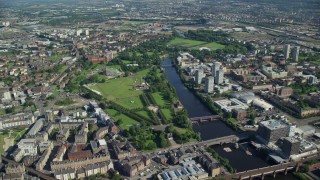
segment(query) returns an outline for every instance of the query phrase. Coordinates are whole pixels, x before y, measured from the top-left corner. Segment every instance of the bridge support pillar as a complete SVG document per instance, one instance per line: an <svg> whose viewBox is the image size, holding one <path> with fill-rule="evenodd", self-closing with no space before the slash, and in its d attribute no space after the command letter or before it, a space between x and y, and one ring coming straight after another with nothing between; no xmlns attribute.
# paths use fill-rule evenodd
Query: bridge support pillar
<svg viewBox="0 0 320 180"><path fill-rule="evenodd" d="M286 176L288 172L288 168L286 168L284 172L284 173Z"/></svg>
<svg viewBox="0 0 320 180"><path fill-rule="evenodd" d="M273 174L273 178L277 177L276 176L276 171L274 171Z"/></svg>
<svg viewBox="0 0 320 180"><path fill-rule="evenodd" d="M250 176L249 179L249 180L253 180L254 177Z"/></svg>
<svg viewBox="0 0 320 180"><path fill-rule="evenodd" d="M238 179L239 180L243 179L242 178L241 174Z"/></svg>
<svg viewBox="0 0 320 180"><path fill-rule="evenodd" d="M264 180L265 176L264 173L262 173L261 178L261 180Z"/></svg>

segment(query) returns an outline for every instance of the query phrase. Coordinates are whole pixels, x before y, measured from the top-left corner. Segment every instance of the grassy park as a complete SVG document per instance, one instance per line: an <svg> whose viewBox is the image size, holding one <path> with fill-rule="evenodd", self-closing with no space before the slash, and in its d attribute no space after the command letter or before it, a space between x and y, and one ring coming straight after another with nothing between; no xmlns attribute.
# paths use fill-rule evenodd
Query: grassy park
<svg viewBox="0 0 320 180"><path fill-rule="evenodd" d="M104 97L108 100L112 101L121 106L127 109L132 109L141 108L145 107L140 97L140 95L144 93L143 90L135 90L134 86L135 86L141 83L143 78L147 74L149 70L148 69L136 73L136 74L127 77L123 77L111 79L104 83L99 83L88 86L88 88L100 93ZM111 109L107 109L107 113L111 116L117 121L121 120L120 127L127 130L130 126L140 123L135 120L123 114L120 114L117 110ZM138 111L136 113L147 118L150 118L149 112L145 111Z"/></svg>
<svg viewBox="0 0 320 180"><path fill-rule="evenodd" d="M149 112L147 111L138 111L137 113L147 118L150 118Z"/></svg>
<svg viewBox="0 0 320 180"><path fill-rule="evenodd" d="M161 110L163 114L166 118L168 120L172 120L173 116L172 117L172 113L170 109L161 109Z"/></svg>
<svg viewBox="0 0 320 180"><path fill-rule="evenodd" d="M115 121L119 122L119 120L121 120L120 127L123 129L129 129L132 125L136 125L140 123L131 118L123 114L121 114L116 110L112 109L108 109L106 110L109 115L112 116Z"/></svg>
<svg viewBox="0 0 320 180"><path fill-rule="evenodd" d="M198 49L202 47L207 47L211 49L211 50L222 49L226 46L223 45L218 43L213 42L209 43L204 41L200 41L188 39L180 38L176 38L172 40L167 44L170 46L184 47L185 48Z"/></svg>
<svg viewBox="0 0 320 180"><path fill-rule="evenodd" d="M144 92L141 90L136 90L135 91L134 86L139 84L144 76L147 74L148 70L143 70L131 76L112 79L107 81L106 83L98 83L93 85L89 85L88 88L96 91L100 92L103 97L107 98L107 100L115 100L119 98L132 97L141 95Z"/></svg>
<svg viewBox="0 0 320 180"><path fill-rule="evenodd" d="M128 109L143 108L144 106L139 96L133 96L135 97L130 97L116 100L115 102L120 105Z"/></svg>
<svg viewBox="0 0 320 180"><path fill-rule="evenodd" d="M153 98L155 102L158 106L164 106L168 104L168 102L164 99L163 95L159 92L155 92L157 93L152 93L151 95Z"/></svg>

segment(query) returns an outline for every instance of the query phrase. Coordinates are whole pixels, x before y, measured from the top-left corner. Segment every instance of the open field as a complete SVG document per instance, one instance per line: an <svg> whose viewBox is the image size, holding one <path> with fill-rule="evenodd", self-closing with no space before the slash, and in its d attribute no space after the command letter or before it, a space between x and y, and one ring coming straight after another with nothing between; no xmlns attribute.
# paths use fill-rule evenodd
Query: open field
<svg viewBox="0 0 320 180"><path fill-rule="evenodd" d="M163 114L166 118L168 120L172 120L173 116L172 118L172 114L170 110L171 109L161 109L161 110Z"/></svg>
<svg viewBox="0 0 320 180"><path fill-rule="evenodd" d="M151 119L149 113L150 112L144 111L138 111L137 114L141 115L149 119Z"/></svg>
<svg viewBox="0 0 320 180"><path fill-rule="evenodd" d="M179 46L188 48L192 48L193 47L202 45L207 43L208 42L200 41L193 40L180 38L176 38L172 40L167 44L170 46Z"/></svg>
<svg viewBox="0 0 320 180"><path fill-rule="evenodd" d="M143 102L142 104L140 97L138 96L134 96L136 97L132 97L116 100L115 102L120 105L126 108L131 109L139 108L143 108Z"/></svg>
<svg viewBox="0 0 320 180"><path fill-rule="evenodd" d="M107 66L106 67L106 68L118 70L122 70L121 69L120 65L109 65Z"/></svg>
<svg viewBox="0 0 320 180"><path fill-rule="evenodd" d="M112 79L107 81L106 83L100 83L92 85L89 85L88 88L96 91L100 92L103 97L107 98L107 100L115 100L119 98L126 98L138 96L142 94L144 92L141 90L136 90L135 91L134 86L139 84L140 83L142 78L147 74L149 70L143 70L131 76Z"/></svg>
<svg viewBox="0 0 320 180"><path fill-rule="evenodd" d="M180 38L176 38L172 40L167 44L170 46L176 46L188 48L194 49L198 49L202 47L207 47L211 49L212 50L221 49L225 47L224 45L217 43L213 42L209 43L204 41L199 41L188 39Z"/></svg>
<svg viewBox="0 0 320 180"><path fill-rule="evenodd" d="M211 43L210 43L203 45L194 47L194 48L198 48L197 49L202 47L206 47L211 49L212 50L223 49L225 46L221 44L213 42Z"/></svg>
<svg viewBox="0 0 320 180"><path fill-rule="evenodd" d="M123 114L121 114L117 111L113 109L108 109L106 110L109 115L117 122L121 119L122 123L120 125L121 128L124 129L129 129L132 125L136 125L140 123L131 118Z"/></svg>
<svg viewBox="0 0 320 180"><path fill-rule="evenodd" d="M155 102L158 106L163 106L167 105L168 102L164 99L160 92L156 92L158 93L152 93L151 95L153 98Z"/></svg>

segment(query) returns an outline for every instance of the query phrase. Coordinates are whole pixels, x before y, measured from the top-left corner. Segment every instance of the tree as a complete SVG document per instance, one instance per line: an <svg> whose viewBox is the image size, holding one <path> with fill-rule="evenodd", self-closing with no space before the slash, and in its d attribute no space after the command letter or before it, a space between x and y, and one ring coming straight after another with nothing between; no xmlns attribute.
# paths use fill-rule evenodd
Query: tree
<svg viewBox="0 0 320 180"><path fill-rule="evenodd" d="M120 119L116 122L120 125L124 122L122 121L124 120Z"/></svg>
<svg viewBox="0 0 320 180"><path fill-rule="evenodd" d="M5 113L8 114L13 113L15 110L15 108L13 107L9 108L7 108L5 109Z"/></svg>
<svg viewBox="0 0 320 180"><path fill-rule="evenodd" d="M178 111L176 114L173 119L173 123L177 126L183 128L189 128L191 127L191 123L189 119L188 118L187 112L184 110L180 110L182 111Z"/></svg>

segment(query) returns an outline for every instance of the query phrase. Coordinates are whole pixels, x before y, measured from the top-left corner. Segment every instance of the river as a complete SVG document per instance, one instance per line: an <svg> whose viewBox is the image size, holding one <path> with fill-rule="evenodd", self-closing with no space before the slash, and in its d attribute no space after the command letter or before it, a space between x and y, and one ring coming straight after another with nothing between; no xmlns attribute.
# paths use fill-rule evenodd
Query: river
<svg viewBox="0 0 320 180"><path fill-rule="evenodd" d="M190 118L193 117L198 117L212 115L209 109L197 98L190 90L185 87L178 74L176 70L171 64L171 60L164 60L162 66L169 81L173 85L176 90L177 95L180 101L188 113ZM224 123L221 121L215 121L210 123L198 124L193 125L193 129L201 134L201 139L206 140L224 136L235 134L235 132Z"/></svg>
<svg viewBox="0 0 320 180"><path fill-rule="evenodd" d="M243 171L263 167L270 165L270 163L266 162L259 152L249 146L248 143L242 143L239 149L235 149L233 144L227 144L223 146L218 145L213 147L218 154L223 157L228 159L232 167L238 171ZM199 117L203 116L212 115L208 108L189 90L185 87L178 74L175 68L171 64L171 60L164 60L162 66L169 81L173 85L176 90L177 95L184 107L188 112L190 117ZM201 139L206 140L229 135L237 134L223 122L219 120L213 122L201 124L194 124L193 129L201 134ZM229 146L232 150L232 152L227 152L222 148ZM247 155L245 150L249 150L253 155Z"/></svg>
<svg viewBox="0 0 320 180"><path fill-rule="evenodd" d="M177 95L184 107L188 112L189 113L189 117L196 117L207 116L212 115L212 114L208 108L203 104L200 101L195 95L184 86L175 68L171 66L171 60L166 60L164 61L163 62L163 68L165 69L165 73L170 82L174 87L176 89Z"/></svg>

